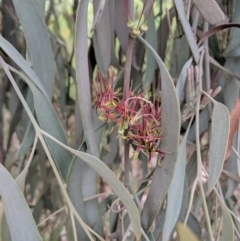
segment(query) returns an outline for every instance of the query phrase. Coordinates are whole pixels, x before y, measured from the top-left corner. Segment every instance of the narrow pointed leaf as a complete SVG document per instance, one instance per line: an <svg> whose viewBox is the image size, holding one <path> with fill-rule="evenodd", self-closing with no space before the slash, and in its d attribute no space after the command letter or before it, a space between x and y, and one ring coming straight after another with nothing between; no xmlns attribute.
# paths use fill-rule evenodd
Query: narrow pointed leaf
<svg viewBox="0 0 240 241"><path fill-rule="evenodd" d="M100 69L104 76L107 72L110 66L111 58L111 36L109 19L109 15L108 0L105 0L107 4L104 4L103 13L100 19L96 28L96 36L97 46L99 47L98 51L100 55L100 59L97 59L97 63L99 64L99 60L101 62L100 66L104 69ZM94 0L93 3L94 8L97 9L101 3L97 0ZM95 15L95 17L97 13L96 11Z"/></svg>
<svg viewBox="0 0 240 241"><path fill-rule="evenodd" d="M185 168L186 164L186 140L187 136L185 135L179 147L179 150L178 157L174 174L171 184L168 191L167 206L165 219L162 237L163 240L169 240L169 238L176 224L181 208L184 189Z"/></svg>
<svg viewBox="0 0 240 241"><path fill-rule="evenodd" d="M82 186L82 179L84 168L83 162L77 157L72 160L72 164L71 173L69 173L67 183L67 188L68 194L76 210L83 220L85 222L87 222L85 208L83 199ZM77 234L79 241L81 237L81 239L84 240L88 239L88 238L85 232L80 224L77 221L75 222Z"/></svg>
<svg viewBox="0 0 240 241"><path fill-rule="evenodd" d="M173 41L173 47L171 55L171 62L170 73L173 78L178 78L182 72L187 63L192 62L192 59L194 58L190 58L191 62L190 60L189 62L189 58L191 55L191 54L187 39L186 40L186 35L184 35L179 38L175 38ZM185 70L186 71L185 73L187 74L187 71Z"/></svg>
<svg viewBox="0 0 240 241"><path fill-rule="evenodd" d="M44 96L40 90L31 82L25 77L25 80L29 86L33 94L34 100L34 104L38 121L41 128L49 133L62 142L67 144L67 139L60 121L49 99ZM69 152L68 152L57 145L52 141L47 140L47 144L51 153L64 180L66 180L67 175L70 165L72 158Z"/></svg>
<svg viewBox="0 0 240 241"><path fill-rule="evenodd" d="M46 133L43 134L52 139L61 146L68 150L72 153L77 156L97 172L107 183L111 188L114 193L119 196L120 199L127 210L131 223L132 229L137 238L138 241L141 235L141 229L140 218L138 210L131 196L127 190L123 185L117 178L115 174L99 159L94 156L87 153L81 152L73 149L56 140ZM76 161L78 160L77 158Z"/></svg>
<svg viewBox="0 0 240 241"><path fill-rule="evenodd" d="M208 192L210 192L214 187L221 173L224 161L225 154L226 152L229 132L230 120L229 113L225 105L222 104L218 102L214 102L214 105L212 117L211 138L210 144L209 163L209 173L208 188Z"/></svg>
<svg viewBox="0 0 240 241"><path fill-rule="evenodd" d="M3 203L5 213L7 222L10 229L11 237L13 241L23 241L21 240L30 241L40 241L41 239L35 223L28 205L25 199L17 185L8 171L0 164L0 193Z"/></svg>
<svg viewBox="0 0 240 241"><path fill-rule="evenodd" d="M116 34L119 40L122 49L124 53L125 54L126 54L128 42L129 28L128 30L127 24L128 20L126 11L123 0L115 0L115 28Z"/></svg>
<svg viewBox="0 0 240 241"><path fill-rule="evenodd" d="M40 79L45 87L48 95L51 99L53 93L54 77L54 63L53 54L49 37L48 32L41 14L36 5L32 0L13 0L13 3L23 29L24 34L26 39L27 45L31 58L33 68L37 75Z"/></svg>
<svg viewBox="0 0 240 241"><path fill-rule="evenodd" d="M182 0L174 0L175 5L177 9L179 17L183 27L185 33L187 38L188 43L192 52L195 62L198 63L199 57L199 53L197 44L192 31L191 28L190 24L186 17L184 9L183 2Z"/></svg>
<svg viewBox="0 0 240 241"><path fill-rule="evenodd" d="M229 40L228 45L224 53L224 57L228 58L239 57L240 55L240 48L239 43L240 33L240 29L238 28L232 28ZM234 12L233 20L231 20L235 23L240 23L240 13L239 15L240 7L240 0L237 0L236 2L236 6Z"/></svg>
<svg viewBox="0 0 240 241"><path fill-rule="evenodd" d="M103 13L103 11L105 6L106 0L101 0L99 1L98 2L98 6L95 13L94 18L93 24L91 30L92 31L96 29L97 25L99 22Z"/></svg>
<svg viewBox="0 0 240 241"><path fill-rule="evenodd" d="M155 58L151 52L151 51L147 49L146 54L147 59L146 63L146 67L145 78L143 82L143 84L144 90L148 89L150 86L153 80L155 73L156 66L156 62ZM155 21L154 16L152 13L151 15L148 22L148 30L146 33L146 40L156 51L157 49L157 35L155 27Z"/></svg>
<svg viewBox="0 0 240 241"><path fill-rule="evenodd" d="M114 13L115 5L115 0L112 0L108 2L109 6L109 23L110 27L111 43L111 65L115 67L115 68L119 68L119 65L118 60L116 56L115 49L115 17L115 11Z"/></svg>
<svg viewBox="0 0 240 241"><path fill-rule="evenodd" d="M40 13L43 19L44 19L45 13L45 4L46 0L33 0L33 1L36 5L38 9L38 10Z"/></svg>
<svg viewBox="0 0 240 241"><path fill-rule="evenodd" d="M32 124L30 124L27 129L23 140L20 146L16 155L16 156L18 159L24 156L27 151L28 151L32 144L34 139L35 133L35 132L34 128Z"/></svg>
<svg viewBox="0 0 240 241"><path fill-rule="evenodd" d="M88 149L91 154L99 158L99 153L98 146L94 124L93 114L92 107L91 94L89 74L88 57L88 41L87 43L88 35L87 26L88 8L89 0L82 0L78 5L76 21L75 51L76 57L76 75L78 98L80 110L84 131L84 133ZM98 203L96 199L94 199L85 203L85 210L88 221L88 225L92 226L97 233L103 233L102 228L102 224L98 208ZM96 184L97 180L97 175L95 171L87 165L84 165L83 177L82 182L83 196L85 197L97 194L97 188Z"/></svg>
<svg viewBox="0 0 240 241"><path fill-rule="evenodd" d="M213 25L218 23L224 20L225 18L225 16L221 9L215 0L203 0L199 1L197 0L193 0L193 2L195 6L201 14L204 19L208 22Z"/></svg>
<svg viewBox="0 0 240 241"><path fill-rule="evenodd" d="M216 192L215 192L217 196L221 206L222 212L222 230L221 234L220 241L225 241L227 240L232 241L236 240L234 238L234 227L231 215L227 208L225 203L223 201L221 196Z"/></svg>
<svg viewBox="0 0 240 241"><path fill-rule="evenodd" d="M14 47L14 46L10 44L7 40L0 35L0 46L4 51L25 73L36 86L47 96L46 90L36 74L30 66L29 64L22 56Z"/></svg>
<svg viewBox="0 0 240 241"><path fill-rule="evenodd" d="M180 127L180 117L179 104L173 81L170 75L161 59L156 52L142 37L138 37L141 42L152 52L156 60L160 70L161 74L161 117L161 127L163 131L163 138L161 141L161 151L166 152L170 152L169 154L165 154L165 156L161 163L161 167L157 166L154 173L152 182L147 199L145 203L142 215L142 224L147 234L152 225L153 221L159 210L162 204L167 192L174 174L175 165L177 160L178 150L178 146Z"/></svg>
<svg viewBox="0 0 240 241"><path fill-rule="evenodd" d="M184 89L186 81L187 75L187 70L191 65L193 60L191 57L184 65L178 79L176 87L176 90L179 101L183 101L182 100L184 96Z"/></svg>
<svg viewBox="0 0 240 241"><path fill-rule="evenodd" d="M84 0L79 4L76 26L76 39L75 43L76 57L76 64L77 84L79 104L85 133L87 144L92 154L97 156L99 155L96 141L93 121L92 110L92 106L91 99L89 74L88 69L88 60L87 62L88 56L87 51L88 47L87 42L87 14L88 4L89 0Z"/></svg>

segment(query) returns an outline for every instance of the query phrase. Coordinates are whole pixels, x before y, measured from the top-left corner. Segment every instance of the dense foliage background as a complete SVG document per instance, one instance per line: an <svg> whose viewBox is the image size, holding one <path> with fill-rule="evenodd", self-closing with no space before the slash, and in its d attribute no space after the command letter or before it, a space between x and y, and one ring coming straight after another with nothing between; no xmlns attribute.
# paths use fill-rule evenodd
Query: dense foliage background
<svg viewBox="0 0 240 241"><path fill-rule="evenodd" d="M235 0L141 0L1 0L0 66L0 177L0 241L67 240L177 240L184 241L211 240L240 240L239 199L240 166L239 161L239 129L240 107L239 101L240 59L240 0Z"/></svg>

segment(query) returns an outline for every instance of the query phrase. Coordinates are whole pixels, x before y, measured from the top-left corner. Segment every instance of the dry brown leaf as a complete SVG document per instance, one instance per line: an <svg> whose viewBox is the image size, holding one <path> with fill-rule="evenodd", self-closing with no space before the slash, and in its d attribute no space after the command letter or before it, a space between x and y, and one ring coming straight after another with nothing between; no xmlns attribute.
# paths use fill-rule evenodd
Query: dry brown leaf
<svg viewBox="0 0 240 241"><path fill-rule="evenodd" d="M232 149L231 149L233 141L233 138L235 134L238 129L238 127L240 116L240 100L238 99L237 99L234 107L231 112L230 117L230 128L228 141L227 152L226 150L225 160L227 160L230 156Z"/></svg>

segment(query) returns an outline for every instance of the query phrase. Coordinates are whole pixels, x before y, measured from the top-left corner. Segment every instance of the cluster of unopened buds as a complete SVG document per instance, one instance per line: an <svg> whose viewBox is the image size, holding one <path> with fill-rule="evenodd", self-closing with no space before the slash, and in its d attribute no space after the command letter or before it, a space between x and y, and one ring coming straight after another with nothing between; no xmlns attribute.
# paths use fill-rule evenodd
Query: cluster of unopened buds
<svg viewBox="0 0 240 241"><path fill-rule="evenodd" d="M143 94L134 95L134 93L130 90L126 99L122 100L119 96L120 96L119 90L114 91L113 86L113 74L110 78L110 81L103 79L98 72L98 86L94 83L94 87L96 99L96 108L99 119L111 123L118 128L118 136L131 142L136 148L134 156L134 160L137 158L140 151L145 152L148 156L148 160L150 161L154 154L160 153L161 155L165 154L159 150L159 146L161 138L161 110L158 102L154 104L150 101L144 98Z"/></svg>
<svg viewBox="0 0 240 241"><path fill-rule="evenodd" d="M151 0L150 8L148 9L148 13L146 13L146 17L145 22L140 25L140 23L144 14L147 3L148 0L144 0L143 6L142 9L138 22L137 27L135 26L135 22L130 20L128 9L128 5L127 0L124 0L126 10L128 17L127 27L130 29L130 33L131 37L135 38L140 35L144 34L148 29L147 23L152 12L153 8L153 7L155 0Z"/></svg>

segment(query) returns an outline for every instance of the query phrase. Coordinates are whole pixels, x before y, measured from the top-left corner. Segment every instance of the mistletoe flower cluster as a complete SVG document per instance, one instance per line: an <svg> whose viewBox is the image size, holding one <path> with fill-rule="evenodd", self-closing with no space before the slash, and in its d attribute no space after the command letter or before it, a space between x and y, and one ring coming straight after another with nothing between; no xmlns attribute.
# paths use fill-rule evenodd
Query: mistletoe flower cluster
<svg viewBox="0 0 240 241"><path fill-rule="evenodd" d="M159 106L159 102L155 104L148 100L144 98L143 94L134 95L134 93L130 90L126 99L127 100L122 100L119 96L119 91L114 91L113 86L113 76L110 77L110 82L106 80L101 77L100 73L98 73L99 92L97 89L97 85L95 83L94 87L96 99L96 108L99 119L103 121L110 122L117 126L119 135L122 139L126 139L132 142L136 147L134 158L136 158L141 150L148 154L149 160L150 161L154 153L165 154L159 150L159 146L161 138L161 110Z"/></svg>

